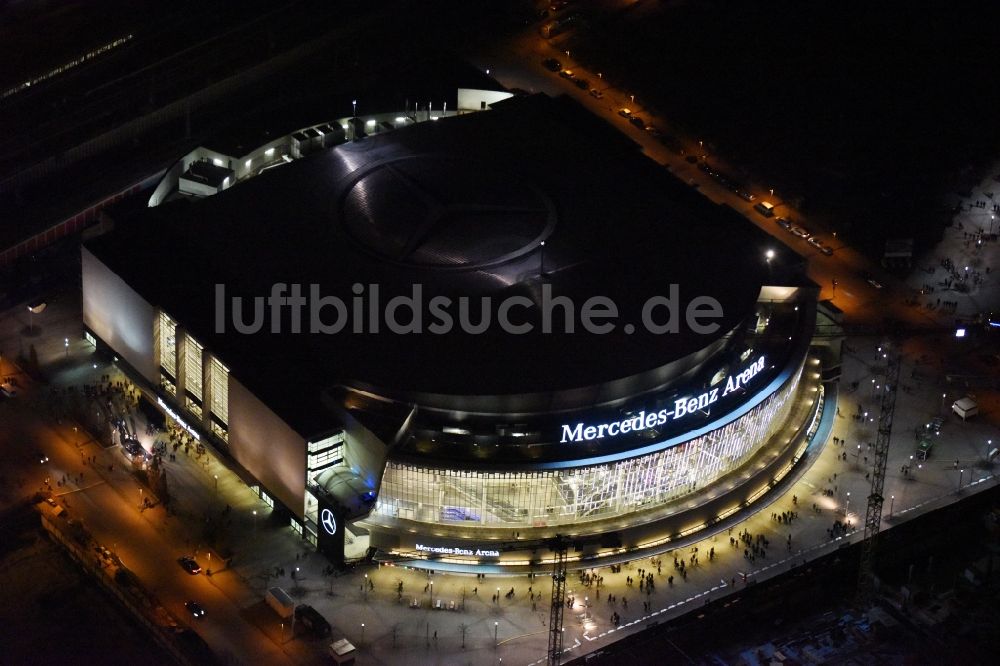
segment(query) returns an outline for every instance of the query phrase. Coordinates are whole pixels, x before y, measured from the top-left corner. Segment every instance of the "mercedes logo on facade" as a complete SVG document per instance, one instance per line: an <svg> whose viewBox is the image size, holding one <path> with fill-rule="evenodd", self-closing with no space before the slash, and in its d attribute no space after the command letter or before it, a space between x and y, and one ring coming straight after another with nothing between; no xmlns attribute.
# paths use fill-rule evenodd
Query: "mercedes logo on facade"
<svg viewBox="0 0 1000 666"><path fill-rule="evenodd" d="M320 521L325 531L331 536L335 534L337 529L337 524L333 512L329 509L322 509L320 516Z"/></svg>
<svg viewBox="0 0 1000 666"><path fill-rule="evenodd" d="M553 232L556 221L555 207L549 197L527 182L465 159L432 155L412 155L379 161L358 169L340 188L336 214L348 235L367 251L393 263L423 268L446 269L468 269L499 265L533 252Z"/></svg>

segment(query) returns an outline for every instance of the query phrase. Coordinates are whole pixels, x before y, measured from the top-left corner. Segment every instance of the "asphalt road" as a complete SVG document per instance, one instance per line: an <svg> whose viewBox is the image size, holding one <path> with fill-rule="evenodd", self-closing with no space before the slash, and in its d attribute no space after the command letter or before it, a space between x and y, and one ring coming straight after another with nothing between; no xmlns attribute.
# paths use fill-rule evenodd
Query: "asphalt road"
<svg viewBox="0 0 1000 666"><path fill-rule="evenodd" d="M808 260L808 275L821 289L821 298L830 300L845 313L847 321L856 326L881 325L890 318L910 329L933 329L950 326L954 318L906 305L905 301L915 295L914 290L859 252L825 231L818 221L807 219L777 192L773 194L761 184L747 184L757 201L746 201L686 160L690 154L706 160L721 171L732 171L721 157L706 154L696 137L684 136L668 119L659 117L643 105L641 91L620 90L598 72L589 71L564 51L567 33L547 41L537 34L540 22L526 27L505 40L488 46L473 56L473 61L507 87L556 95L565 94L617 128L642 147L645 154L671 171L677 178L695 187L712 201L726 204L745 215L748 220ZM625 106L650 124L681 139L686 155L674 154L647 132L632 125L617 113ZM781 228L774 220L778 217L786 217L807 228L835 250L833 256L825 256L806 242ZM555 58L604 95L597 99L571 81L545 69L541 62L547 58ZM760 200L775 203L775 218L765 218L752 208ZM883 287L877 289L866 281L865 274L871 274Z"/></svg>

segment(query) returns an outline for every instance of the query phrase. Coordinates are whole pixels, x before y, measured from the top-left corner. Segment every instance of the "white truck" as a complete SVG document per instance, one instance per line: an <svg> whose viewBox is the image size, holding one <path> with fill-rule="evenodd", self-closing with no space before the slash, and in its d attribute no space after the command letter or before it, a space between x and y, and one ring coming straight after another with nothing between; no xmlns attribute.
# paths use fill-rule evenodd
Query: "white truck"
<svg viewBox="0 0 1000 666"><path fill-rule="evenodd" d="M954 402L952 406L952 411L964 420L972 416L978 415L978 404L973 398L966 396Z"/></svg>

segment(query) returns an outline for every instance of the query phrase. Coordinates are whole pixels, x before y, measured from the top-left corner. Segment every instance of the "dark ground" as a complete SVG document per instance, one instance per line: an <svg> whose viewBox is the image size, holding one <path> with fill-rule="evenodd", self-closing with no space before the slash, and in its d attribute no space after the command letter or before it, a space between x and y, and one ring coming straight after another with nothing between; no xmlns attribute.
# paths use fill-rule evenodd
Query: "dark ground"
<svg viewBox="0 0 1000 666"><path fill-rule="evenodd" d="M128 613L77 568L58 546L44 536L37 513L29 506L20 505L4 511L0 518L0 582L4 601L0 605L0 664L93 664L93 655L101 655L101 664L108 666L120 664L142 664L146 666L165 666L173 663Z"/></svg>
<svg viewBox="0 0 1000 666"><path fill-rule="evenodd" d="M642 0L641 6L595 17L568 42L574 57L594 66L622 88L636 90L636 97L711 146L711 151L745 169L760 186L773 187L783 200L799 200L805 213L817 214L878 253L884 237L915 235L925 242L935 239L945 218L940 195L966 188L996 156L1000 142L995 75L1000 56L994 39L1000 4L979 0L961 4L889 2L804 3L793 0L735 2Z"/></svg>

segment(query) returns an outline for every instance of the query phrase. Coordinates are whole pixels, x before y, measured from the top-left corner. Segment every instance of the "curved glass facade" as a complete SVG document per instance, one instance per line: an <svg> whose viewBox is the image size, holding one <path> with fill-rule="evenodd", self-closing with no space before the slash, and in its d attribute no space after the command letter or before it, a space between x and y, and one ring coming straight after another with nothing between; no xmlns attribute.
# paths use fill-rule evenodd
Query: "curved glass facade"
<svg viewBox="0 0 1000 666"><path fill-rule="evenodd" d="M782 427L791 409L802 372L801 364L783 386L740 418L709 433L655 453L606 464L558 470L491 472L425 467L391 461L387 464L376 507L366 522L389 526L401 520L430 524L495 527L549 527L624 516L652 505L677 499L737 469Z"/></svg>

